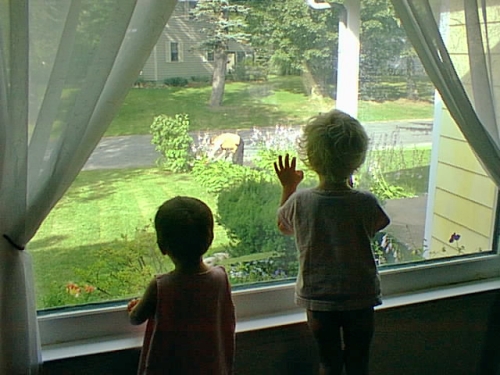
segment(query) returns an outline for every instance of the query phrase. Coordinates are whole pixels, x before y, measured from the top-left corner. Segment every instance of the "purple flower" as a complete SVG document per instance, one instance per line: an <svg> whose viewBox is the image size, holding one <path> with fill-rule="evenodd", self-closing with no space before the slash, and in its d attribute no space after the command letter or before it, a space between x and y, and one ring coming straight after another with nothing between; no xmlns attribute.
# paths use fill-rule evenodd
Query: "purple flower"
<svg viewBox="0 0 500 375"><path fill-rule="evenodd" d="M452 242L456 241L460 240L460 234L458 234L454 232L453 232L450 237L449 242L450 243L454 243Z"/></svg>

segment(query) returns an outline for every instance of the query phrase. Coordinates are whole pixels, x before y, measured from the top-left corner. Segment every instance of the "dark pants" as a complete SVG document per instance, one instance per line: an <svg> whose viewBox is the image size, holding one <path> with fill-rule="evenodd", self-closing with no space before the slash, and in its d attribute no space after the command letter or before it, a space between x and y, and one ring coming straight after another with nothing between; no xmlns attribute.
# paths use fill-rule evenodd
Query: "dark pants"
<svg viewBox="0 0 500 375"><path fill-rule="evenodd" d="M348 375L367 375L369 372L369 352L374 330L374 311L372 307L367 309L346 311L307 311L308 324L318 345L320 360L320 375L340 375L344 366Z"/></svg>

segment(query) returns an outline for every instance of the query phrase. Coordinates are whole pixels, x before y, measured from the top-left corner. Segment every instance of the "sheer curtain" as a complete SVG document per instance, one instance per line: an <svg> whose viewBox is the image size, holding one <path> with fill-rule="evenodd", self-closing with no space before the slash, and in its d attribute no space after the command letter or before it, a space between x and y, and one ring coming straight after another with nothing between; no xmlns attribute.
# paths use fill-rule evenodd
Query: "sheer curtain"
<svg viewBox="0 0 500 375"><path fill-rule="evenodd" d="M444 103L468 142L497 186L500 186L500 157L499 104L495 100L495 80L500 74L500 70L492 65L493 56L498 54L498 33L492 29L498 27L498 10L500 0L431 1L427 0L392 0L393 5L406 31L407 35L420 58L428 74L441 96ZM464 20L467 42L467 50L462 51L468 55L468 73L467 78L471 84L464 88L463 80L456 72L453 61L449 54L436 22L442 11L449 12L455 20ZM487 16L495 17L494 22Z"/></svg>
<svg viewBox="0 0 500 375"><path fill-rule="evenodd" d="M38 335L32 271L29 252L23 250L34 235L44 219L75 178L103 134L144 64L175 6L177 0L2 0L0 4L0 374L32 374L38 371L41 356Z"/></svg>

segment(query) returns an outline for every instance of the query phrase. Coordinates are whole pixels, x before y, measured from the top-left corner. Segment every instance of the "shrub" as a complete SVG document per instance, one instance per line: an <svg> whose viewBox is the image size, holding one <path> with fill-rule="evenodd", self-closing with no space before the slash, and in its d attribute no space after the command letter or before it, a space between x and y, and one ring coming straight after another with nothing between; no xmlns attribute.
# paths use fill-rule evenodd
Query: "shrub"
<svg viewBox="0 0 500 375"><path fill-rule="evenodd" d="M95 262L90 266L84 269L74 269L79 278L77 284L86 284L94 286L97 292L103 296L118 298L124 298L142 294L150 281L156 274L161 274L173 268L171 261L160 253L157 247L155 235L149 226L137 228L132 239L125 235L108 245L101 247Z"/></svg>
<svg viewBox="0 0 500 375"><path fill-rule="evenodd" d="M267 80L268 71L266 67L251 61L250 59L246 59L242 61L240 61L236 64L233 69L228 75L232 80L237 81L262 81Z"/></svg>
<svg viewBox="0 0 500 375"><path fill-rule="evenodd" d="M402 243L402 242L390 234L383 231L376 233L376 234L373 240L372 245L377 263L379 265L401 263L421 261L424 260L423 254L425 250L425 246L421 247L417 247Z"/></svg>
<svg viewBox="0 0 500 375"><path fill-rule="evenodd" d="M238 262L230 265L228 269L229 278L232 284L238 284L258 282L282 280L288 280L293 278L297 275L298 269L298 263L295 258L284 256L277 256L266 259L249 261L247 262Z"/></svg>
<svg viewBox="0 0 500 375"><path fill-rule="evenodd" d="M191 76L190 79L193 82L205 83L209 83L212 81L212 77L208 75L199 75L197 76Z"/></svg>
<svg viewBox="0 0 500 375"><path fill-rule="evenodd" d="M176 114L175 117L171 117L163 115L155 117L150 129L153 137L151 142L156 146L156 150L162 155L157 161L157 164L168 170L176 173L188 171L191 167L194 157L192 151L193 140L189 133L189 119L187 114Z"/></svg>
<svg viewBox="0 0 500 375"><path fill-rule="evenodd" d="M144 86L146 82L144 78L140 77L139 78L138 77L134 83L134 87L144 87Z"/></svg>
<svg viewBox="0 0 500 375"><path fill-rule="evenodd" d="M276 178L273 163L277 161L279 155L285 156L288 153L292 157L297 157L297 169L302 170L304 174L304 178L301 184L301 188L316 186L318 182L318 178L316 173L304 165L299 158L296 151L291 149L287 151L286 150L268 149L259 147L256 158L254 161L256 168L266 175L268 179L275 180Z"/></svg>
<svg viewBox="0 0 500 375"><path fill-rule="evenodd" d="M401 143L399 131L389 135L385 135L373 141L367 156L367 160L363 165L356 173L356 178L360 188L367 189L373 192L382 202L389 199L396 199L412 197L421 192L425 192L427 188L428 178L428 166L430 162L430 150L414 148L414 149L405 148Z"/></svg>
<svg viewBox="0 0 500 375"><path fill-rule="evenodd" d="M247 167L221 160L215 161L211 161L206 158L202 158L195 161L195 162L191 172L196 181L210 193L219 193L223 190L239 184L248 179L259 180L264 180L266 175L256 170Z"/></svg>
<svg viewBox="0 0 500 375"><path fill-rule="evenodd" d="M178 87L183 87L187 86L189 82L188 79L187 79L183 77L170 77L172 78L167 78L163 81L165 85L169 86Z"/></svg>
<svg viewBox="0 0 500 375"><path fill-rule="evenodd" d="M132 238L124 235L114 241L101 246L96 252L94 262L84 268L74 267L75 279L62 284L52 284L49 291L45 293L42 302L42 306L52 307L104 301L111 299L123 299L138 296L142 294L150 281L156 274L164 273L173 268L173 264L168 257L164 257L157 248L155 236L150 227L137 228Z"/></svg>
<svg viewBox="0 0 500 375"><path fill-rule="evenodd" d="M276 222L276 211L281 197L281 187L277 184L264 181L246 180L241 183L224 190L219 194L217 204L217 222L224 227L230 240L230 247L229 251L232 256L239 256L270 251L286 255L295 258L295 248L293 238L279 233Z"/></svg>

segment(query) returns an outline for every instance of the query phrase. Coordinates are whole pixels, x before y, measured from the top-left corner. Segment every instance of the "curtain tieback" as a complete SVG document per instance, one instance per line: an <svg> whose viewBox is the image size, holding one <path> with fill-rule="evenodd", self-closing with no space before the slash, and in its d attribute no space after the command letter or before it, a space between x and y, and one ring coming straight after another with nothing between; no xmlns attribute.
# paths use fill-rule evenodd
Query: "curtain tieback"
<svg viewBox="0 0 500 375"><path fill-rule="evenodd" d="M11 245L18 250L22 251L26 249L25 248L24 246L21 246L15 243L8 235L4 234L3 236L9 243Z"/></svg>

